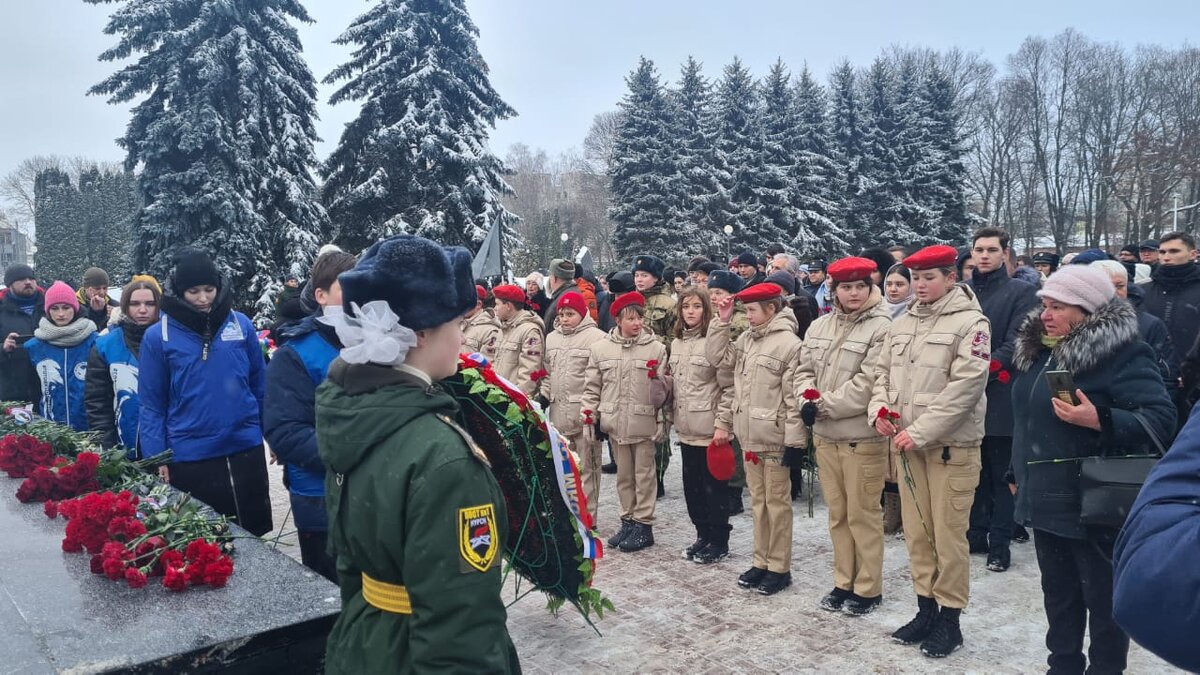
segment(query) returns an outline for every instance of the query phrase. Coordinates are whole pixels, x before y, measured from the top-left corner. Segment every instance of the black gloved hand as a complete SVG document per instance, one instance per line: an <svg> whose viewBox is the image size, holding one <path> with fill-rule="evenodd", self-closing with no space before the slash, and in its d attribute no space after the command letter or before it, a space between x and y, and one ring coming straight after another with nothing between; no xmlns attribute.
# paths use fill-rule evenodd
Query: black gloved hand
<svg viewBox="0 0 1200 675"><path fill-rule="evenodd" d="M805 425L810 427L814 426L818 412L817 406L815 402L809 401L802 406L800 410L800 415Z"/></svg>
<svg viewBox="0 0 1200 675"><path fill-rule="evenodd" d="M784 454L781 462L781 466L792 468L800 468L803 462L804 450L799 447L784 447Z"/></svg>

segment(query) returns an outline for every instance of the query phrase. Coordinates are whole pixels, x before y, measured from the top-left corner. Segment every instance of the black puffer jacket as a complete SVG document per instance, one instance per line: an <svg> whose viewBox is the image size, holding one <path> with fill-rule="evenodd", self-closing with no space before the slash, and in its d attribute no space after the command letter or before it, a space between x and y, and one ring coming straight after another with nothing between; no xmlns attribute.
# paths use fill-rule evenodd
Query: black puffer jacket
<svg viewBox="0 0 1200 675"><path fill-rule="evenodd" d="M984 314L991 322L991 359L999 362L1002 369L1011 371L1014 344L1023 319L1038 302L1036 287L1022 280L1009 278L1007 269L1003 267L992 272L983 273L976 271L968 282L975 293ZM985 420L985 434L989 436L1011 436L1013 432L1013 413L1011 405L1011 384L1003 384L994 373L989 379L986 390L988 404Z"/></svg>
<svg viewBox="0 0 1200 675"><path fill-rule="evenodd" d="M14 351L7 353L0 350L0 401L16 401L33 403L36 409L40 403L40 382L28 353L22 346L18 346ZM44 293L39 289L36 294L36 298L32 314L25 314L7 291L0 303L0 343L12 332L24 336L31 336L44 314Z"/></svg>
<svg viewBox="0 0 1200 675"><path fill-rule="evenodd" d="M1016 484L1016 522L1063 537L1083 539L1093 536L1113 536L1117 533L1090 533L1080 522L1079 463L1069 461L1050 464L1046 461L1105 454L1141 454L1153 450L1149 435L1131 411L1139 412L1165 445L1170 443L1175 431L1175 407L1165 390L1155 354L1140 338L1135 310L1126 302L1116 298L1073 329L1052 351L1043 345L1044 326L1037 313L1030 313L1019 331L1013 358L1017 373L1012 386L1014 425L1012 466ZM1054 413L1045 372L1062 369L1071 373L1075 384L1098 409L1101 432L1063 422Z"/></svg>

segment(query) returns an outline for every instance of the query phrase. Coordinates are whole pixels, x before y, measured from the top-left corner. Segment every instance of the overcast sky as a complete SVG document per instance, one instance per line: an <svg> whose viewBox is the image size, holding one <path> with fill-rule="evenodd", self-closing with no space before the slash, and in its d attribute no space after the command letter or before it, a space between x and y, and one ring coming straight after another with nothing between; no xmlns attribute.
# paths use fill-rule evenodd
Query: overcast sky
<svg viewBox="0 0 1200 675"><path fill-rule="evenodd" d="M492 137L492 148L502 157L511 143L522 142L555 153L580 145L594 115L613 108L624 92L624 78L642 54L654 60L667 78L674 81L681 63L690 53L702 61L711 77L737 54L760 77L778 56L796 71L805 63L823 80L833 64L845 57L862 66L890 44L976 50L998 65L1030 34L1050 36L1072 25L1092 39L1133 45L1155 43L1178 48L1200 26L1200 2L1189 0L1013 0L985 3L962 0L783 0L772 2L746 0L609 0L603 3L554 0L467 0L480 33L480 49L491 70L492 84L520 116L500 123ZM97 55L116 41L101 32L114 5L92 5L79 0L0 0L0 176L7 173L26 157L39 154L81 155L106 161L123 158L113 140L123 133L129 108L111 105L85 91L113 71L116 65L97 61ZM349 51L331 42L369 3L363 0L304 0L316 23L300 28L308 62L318 80L346 58ZM319 156L323 159L358 106L325 104L332 87L320 86Z"/></svg>

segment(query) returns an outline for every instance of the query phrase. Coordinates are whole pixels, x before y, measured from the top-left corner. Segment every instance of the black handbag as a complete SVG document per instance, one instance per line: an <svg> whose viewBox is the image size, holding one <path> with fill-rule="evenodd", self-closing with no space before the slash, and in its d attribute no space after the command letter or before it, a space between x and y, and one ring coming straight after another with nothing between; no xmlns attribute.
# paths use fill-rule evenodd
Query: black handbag
<svg viewBox="0 0 1200 675"><path fill-rule="evenodd" d="M1134 416L1147 432L1158 454L1110 455L1081 458L1080 473L1081 508L1080 517L1083 525L1118 530L1122 528L1148 475L1165 453L1165 449L1157 434L1142 415L1135 412Z"/></svg>

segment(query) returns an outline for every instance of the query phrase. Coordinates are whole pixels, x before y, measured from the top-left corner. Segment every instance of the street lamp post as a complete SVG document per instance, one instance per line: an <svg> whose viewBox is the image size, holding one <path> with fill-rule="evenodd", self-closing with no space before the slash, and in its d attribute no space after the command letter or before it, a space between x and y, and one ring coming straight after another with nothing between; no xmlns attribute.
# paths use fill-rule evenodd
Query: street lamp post
<svg viewBox="0 0 1200 675"><path fill-rule="evenodd" d="M733 232L733 227L727 224L722 228L726 236L726 255L727 261L731 256L731 236Z"/></svg>
<svg viewBox="0 0 1200 675"><path fill-rule="evenodd" d="M570 259L570 248L568 243L569 239L569 235L565 232L560 234L560 239L563 245L563 254L565 258Z"/></svg>

